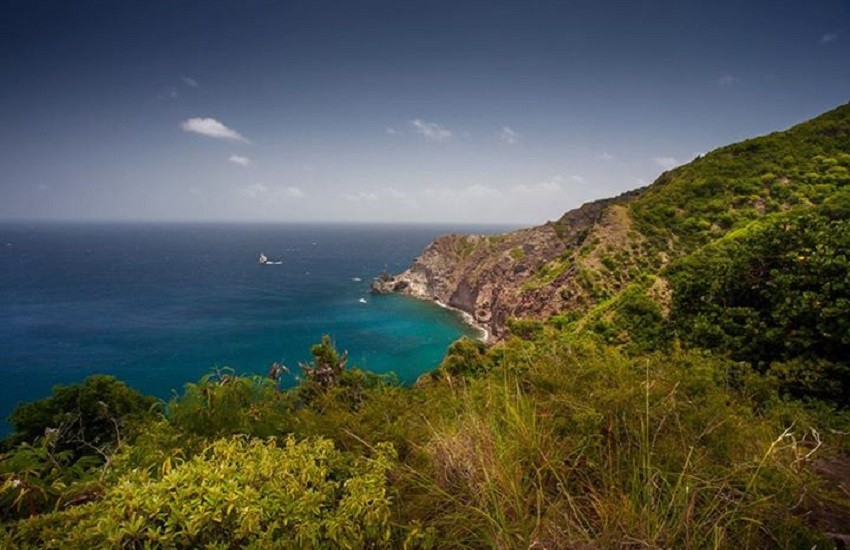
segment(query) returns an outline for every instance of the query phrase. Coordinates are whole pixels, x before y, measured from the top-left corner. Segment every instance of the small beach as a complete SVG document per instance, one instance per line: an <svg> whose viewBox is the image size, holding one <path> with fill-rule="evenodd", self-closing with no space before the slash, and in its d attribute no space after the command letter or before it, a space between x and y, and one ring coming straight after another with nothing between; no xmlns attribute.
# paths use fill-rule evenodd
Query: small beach
<svg viewBox="0 0 850 550"><path fill-rule="evenodd" d="M472 314L444 303L444 302L435 299L434 302L439 306L455 313L462 319L465 324L469 326L477 332L479 340L486 344L490 342L490 333L487 328L476 321Z"/></svg>

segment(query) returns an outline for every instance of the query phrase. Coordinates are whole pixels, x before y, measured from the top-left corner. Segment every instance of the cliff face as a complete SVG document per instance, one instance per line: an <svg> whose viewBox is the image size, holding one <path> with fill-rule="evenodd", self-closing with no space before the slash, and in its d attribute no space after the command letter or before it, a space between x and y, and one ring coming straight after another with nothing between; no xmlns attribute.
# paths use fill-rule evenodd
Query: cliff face
<svg viewBox="0 0 850 550"><path fill-rule="evenodd" d="M615 198L588 203L566 214L558 221L497 236L478 236L446 235L432 242L405 272L397 275L384 275L374 280L372 285L373 293L397 292L422 299L435 300L468 313L497 339L504 335L506 321L510 318L547 318L559 312L586 305L591 298L583 285L576 278L583 264L593 259L591 255L578 259L577 253L583 243L605 232L619 234L631 224L626 210L620 205L635 193L631 193Z"/></svg>

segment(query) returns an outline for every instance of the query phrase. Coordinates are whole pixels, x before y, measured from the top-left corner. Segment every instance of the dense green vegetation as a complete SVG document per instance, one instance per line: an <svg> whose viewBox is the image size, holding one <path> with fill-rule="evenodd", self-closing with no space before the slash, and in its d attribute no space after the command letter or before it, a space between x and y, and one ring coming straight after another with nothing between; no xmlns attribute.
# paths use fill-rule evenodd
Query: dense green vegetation
<svg viewBox="0 0 850 550"><path fill-rule="evenodd" d="M633 202L632 209L639 229L660 249L680 255L709 242L731 229L742 227L766 214L783 211L791 207L821 204L836 192L850 183L850 106L845 105L789 130L751 139L718 149L685 165L665 173Z"/></svg>
<svg viewBox="0 0 850 550"><path fill-rule="evenodd" d="M13 542L42 548L155 547L285 547L298 548L322 546L361 547L368 542L382 546L391 536L387 521L389 502L386 496L386 473L393 463L394 452L390 445L379 445L368 459L353 460L336 450L332 441L318 437L297 442L291 436L284 441L236 438L214 440L206 448L184 461L174 464L166 460L156 472L144 469L127 471L105 489L103 496L94 503L35 517L19 525Z"/></svg>
<svg viewBox="0 0 850 550"><path fill-rule="evenodd" d="M54 482L51 506L29 509L22 479L38 463L25 443L3 457L3 512L7 518L25 517L5 524L4 545L23 548L144 547L467 547L563 547L587 543L610 548L639 542L653 547L796 546L824 541L788 508L823 489L806 467L828 426L842 427L842 418L765 391L765 377L730 360L697 352L630 355L590 338L576 337L548 326L530 340L513 339L486 350L472 342L453 345L442 368L416 388L403 388L380 378L361 385L355 394L339 380L324 385L307 377L295 390L277 392L273 380L227 375L207 377L168 404L163 415L151 416L133 439L122 440L106 462L88 466L73 481ZM837 436L826 441L833 447L841 442ZM85 488L87 499L74 500Z"/></svg>
<svg viewBox="0 0 850 550"><path fill-rule="evenodd" d="M578 273L603 288L587 311L567 311L546 321L517 319L507 323L512 336L490 347L464 338L450 347L441 367L410 388L349 366L327 337L312 348L313 362L300 366L301 381L292 389L280 390L279 381L289 371L275 364L266 378L219 371L189 385L168 403L156 403L109 377L94 377L77 386L57 388L51 398L18 407L11 419L15 432L4 441L0 465L0 546L14 548L623 548L829 548L825 534L850 522L850 503L831 480L817 474L814 466L848 454L850 425L850 201L850 106L788 131L723 148L665 175L629 205L643 239L628 258L601 257L598 273ZM827 507L833 524L814 512ZM618 269L631 272L609 285Z"/></svg>
<svg viewBox="0 0 850 550"><path fill-rule="evenodd" d="M733 358L751 363L761 372L770 370L784 379L788 390L799 397L814 396L844 404L850 403L850 258L850 217L832 217L828 209L809 209L801 213L789 213L754 225L682 260L669 271L673 289L672 328L689 345L725 351ZM844 206L850 208L850 200L845 199Z"/></svg>

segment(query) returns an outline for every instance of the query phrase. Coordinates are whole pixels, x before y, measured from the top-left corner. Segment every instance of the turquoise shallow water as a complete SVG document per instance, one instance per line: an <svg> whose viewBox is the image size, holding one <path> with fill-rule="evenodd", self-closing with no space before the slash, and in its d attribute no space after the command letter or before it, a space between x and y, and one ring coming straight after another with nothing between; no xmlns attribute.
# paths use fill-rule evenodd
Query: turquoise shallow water
<svg viewBox="0 0 850 550"><path fill-rule="evenodd" d="M6 418L17 403L47 396L55 383L75 383L96 372L115 375L141 391L164 399L217 366L229 366L241 373L265 373L271 361L282 361L298 374L297 362L309 360L309 346L330 333L339 348L349 350L351 364L379 372L394 372L407 383L438 364L448 344L463 334L474 334L455 314L428 303L397 296L370 296L369 281L383 270L401 272L434 237L446 233L499 233L508 227L385 225L274 225L0 224L0 373L0 415ZM260 267L256 260L260 250L283 264Z"/></svg>

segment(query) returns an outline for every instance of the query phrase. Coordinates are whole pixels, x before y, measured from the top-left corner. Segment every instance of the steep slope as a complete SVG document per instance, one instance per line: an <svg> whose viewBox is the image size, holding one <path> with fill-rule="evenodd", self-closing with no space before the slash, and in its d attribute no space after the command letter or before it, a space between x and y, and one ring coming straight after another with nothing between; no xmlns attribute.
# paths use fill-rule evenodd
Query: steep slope
<svg viewBox="0 0 850 550"><path fill-rule="evenodd" d="M572 318L616 294L641 275L656 274L673 259L681 257L753 221L794 208L803 209L820 204L850 182L850 105L845 105L790 129L717 149L685 165L664 173L650 186L609 199L588 203L547 224L498 236L443 236L429 245L408 270L395 276L383 275L373 282L374 292L399 292L424 299L436 300L466 312L498 338L505 336L509 319L548 319L559 314ZM663 293L664 281L659 282L655 291Z"/></svg>

